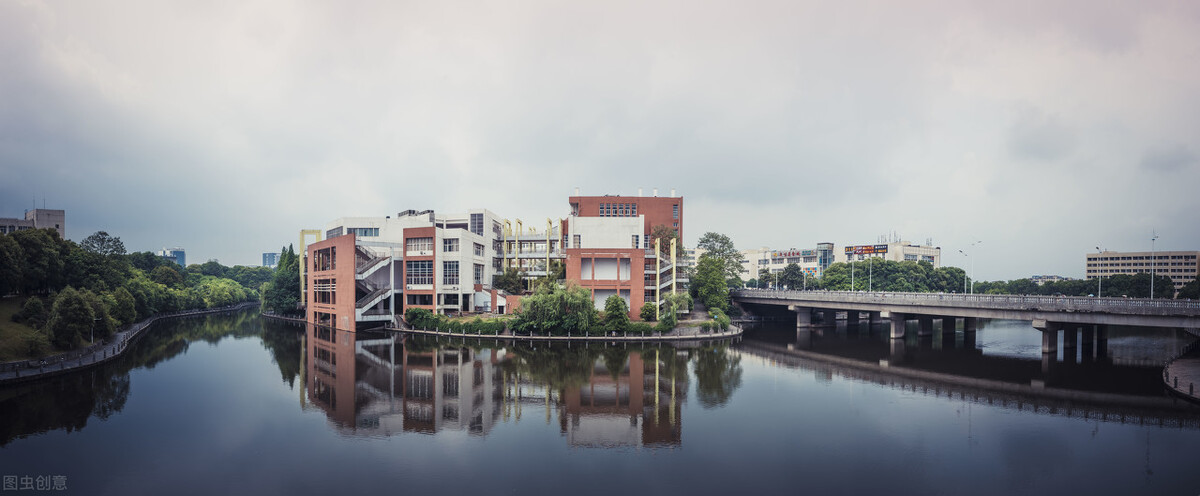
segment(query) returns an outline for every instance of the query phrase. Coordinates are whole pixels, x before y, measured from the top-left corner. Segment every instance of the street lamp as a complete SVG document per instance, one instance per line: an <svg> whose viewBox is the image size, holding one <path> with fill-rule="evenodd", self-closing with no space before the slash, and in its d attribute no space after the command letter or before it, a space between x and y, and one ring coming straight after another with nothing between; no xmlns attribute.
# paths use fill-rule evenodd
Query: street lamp
<svg viewBox="0 0 1200 496"><path fill-rule="evenodd" d="M1102 268L1102 262L1101 258L1103 251L1100 246L1096 246L1099 255L1101 255L1097 257L1097 273L1098 283L1097 298L1102 297L1102 280L1103 276L1101 266Z"/></svg>
<svg viewBox="0 0 1200 496"><path fill-rule="evenodd" d="M974 258L969 257L968 253L961 249L957 250L966 257L971 258L970 275L969 279L971 280L970 287L970 294L973 294L974 276ZM969 245L968 249L969 249L982 242L981 240L973 242ZM968 292L966 280L964 280L964 293Z"/></svg>
<svg viewBox="0 0 1200 496"><path fill-rule="evenodd" d="M1154 297L1154 280L1156 276L1156 267L1157 263L1155 253L1154 242L1158 239L1158 235L1152 231L1152 252L1151 263L1152 271L1150 289L1150 299L1152 300Z"/></svg>
<svg viewBox="0 0 1200 496"><path fill-rule="evenodd" d="M873 292L873 256L867 260L869 260L869 292Z"/></svg>

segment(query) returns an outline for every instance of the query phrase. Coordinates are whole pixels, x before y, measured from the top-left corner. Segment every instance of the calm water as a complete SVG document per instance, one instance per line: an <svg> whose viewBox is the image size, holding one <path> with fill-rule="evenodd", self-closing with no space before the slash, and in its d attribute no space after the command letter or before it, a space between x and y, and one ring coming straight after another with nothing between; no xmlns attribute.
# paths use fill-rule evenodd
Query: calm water
<svg viewBox="0 0 1200 496"><path fill-rule="evenodd" d="M486 491L491 494L711 494L715 493L912 494L1199 494L1200 486L1200 409L1164 396L1152 363L1170 356L1190 338L1171 333L1115 328L1102 353L1043 361L1038 333L1023 322L985 322L972 341L959 335L894 343L869 329L828 329L800 336L791 328L752 330L741 343L684 347L547 347L516 343L464 343L320 332L269 322L249 313L174 321L153 330L117 363L83 374L0 391L0 476L55 477L77 494L340 494ZM808 358L810 352L873 364L884 358L895 368L1028 387L1039 380L1047 390L1096 395L1104 401L1064 400L902 376L876 367L850 367Z"/></svg>

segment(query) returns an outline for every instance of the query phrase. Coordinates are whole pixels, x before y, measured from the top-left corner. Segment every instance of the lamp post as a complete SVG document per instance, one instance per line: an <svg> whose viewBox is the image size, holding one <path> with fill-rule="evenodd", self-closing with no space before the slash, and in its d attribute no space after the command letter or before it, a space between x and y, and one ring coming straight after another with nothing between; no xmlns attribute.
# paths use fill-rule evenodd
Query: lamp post
<svg viewBox="0 0 1200 496"><path fill-rule="evenodd" d="M873 256L867 260L869 260L869 292L873 292Z"/></svg>
<svg viewBox="0 0 1200 496"><path fill-rule="evenodd" d="M966 257L971 258L970 274L969 279L971 280L970 285L970 290L969 294L973 294L974 276L974 258L969 257L968 253L960 248L959 252ZM981 239L980 241L976 241L970 244L968 248L969 249L982 242ZM967 286L966 279L964 279L964 293L968 292Z"/></svg>
<svg viewBox="0 0 1200 496"><path fill-rule="evenodd" d="M850 290L853 291L855 290L855 276L854 267L855 269L853 255L850 255L851 259L850 260L852 268L852 282Z"/></svg>
<svg viewBox="0 0 1200 496"><path fill-rule="evenodd" d="M1102 255L1103 251L1100 246L1096 246L1099 255L1097 258L1097 273L1098 283L1097 298L1102 297L1102 282L1103 276L1101 266L1102 268L1102 262L1100 258Z"/></svg>
<svg viewBox="0 0 1200 496"><path fill-rule="evenodd" d="M1156 259L1154 243L1158 238L1157 234L1152 231L1152 250L1151 265L1152 271L1150 285L1150 299L1152 300L1154 297L1154 280L1156 276L1156 267L1157 263Z"/></svg>

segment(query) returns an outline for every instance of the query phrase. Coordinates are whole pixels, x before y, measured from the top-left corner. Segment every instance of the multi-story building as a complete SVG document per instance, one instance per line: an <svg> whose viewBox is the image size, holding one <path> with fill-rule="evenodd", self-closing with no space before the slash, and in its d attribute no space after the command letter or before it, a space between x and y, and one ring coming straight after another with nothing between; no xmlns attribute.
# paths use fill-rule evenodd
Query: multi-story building
<svg viewBox="0 0 1200 496"><path fill-rule="evenodd" d="M165 248L156 252L156 255L169 260L180 265L180 267L186 268L186 254L183 248L176 247L169 249Z"/></svg>
<svg viewBox="0 0 1200 496"><path fill-rule="evenodd" d="M790 264L797 264L808 277L815 278L821 277L824 271L834 260L834 243L818 243L815 249L801 249L773 250L766 247L755 250L746 250L740 251L745 259L743 265L744 279L757 278L762 270L766 270L773 274L781 273Z"/></svg>
<svg viewBox="0 0 1200 496"><path fill-rule="evenodd" d="M1040 286L1044 285L1046 283L1074 280L1072 278L1056 275L1034 275L1028 278L1033 282Z"/></svg>
<svg viewBox="0 0 1200 496"><path fill-rule="evenodd" d="M1090 280L1099 277L1106 277L1118 274L1130 274L1151 273L1171 277L1176 293L1188 283L1196 279L1197 275L1199 251L1168 251L1122 252L1105 251L1098 253L1089 253L1085 255L1086 279Z"/></svg>
<svg viewBox="0 0 1200 496"><path fill-rule="evenodd" d="M262 266L274 268L278 265L280 253L270 252L266 252L262 254Z"/></svg>
<svg viewBox="0 0 1200 496"><path fill-rule="evenodd" d="M325 225L325 239L305 247L304 288L309 322L352 330L360 323L389 323L409 308L425 308L438 313L479 312L505 313L514 309L517 298L491 288L492 277L509 267L518 269L528 278L545 277L561 264L565 279L589 289L599 309L610 295L619 295L628 302L631 318L637 318L645 301L663 303L666 291L679 291L682 283L675 275L676 256L657 254L650 240L653 227L664 226L676 233L682 233L682 197L590 197L570 196L571 216L561 220L546 219L545 230L499 217L486 209L472 210L464 214L439 215L431 211L404 211L394 217L343 217ZM671 246L663 246L662 251L670 254Z"/></svg>
<svg viewBox="0 0 1200 496"><path fill-rule="evenodd" d="M24 219L8 218L0 218L0 234L11 233L19 230L51 228L56 230L61 238L65 239L65 210L43 209L34 209L25 211Z"/></svg>
<svg viewBox="0 0 1200 496"><path fill-rule="evenodd" d="M836 254L835 262L847 263L851 261L861 261L871 258L879 258L898 262L902 261L927 262L937 268L941 266L941 256L940 247L925 245L915 245L907 241L899 241L882 244L846 246Z"/></svg>

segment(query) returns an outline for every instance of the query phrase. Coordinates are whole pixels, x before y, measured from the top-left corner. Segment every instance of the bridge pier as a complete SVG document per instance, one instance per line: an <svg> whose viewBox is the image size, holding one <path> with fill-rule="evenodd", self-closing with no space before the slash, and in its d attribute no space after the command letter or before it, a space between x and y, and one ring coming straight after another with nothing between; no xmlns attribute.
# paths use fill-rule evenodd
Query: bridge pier
<svg viewBox="0 0 1200 496"><path fill-rule="evenodd" d="M964 317L963 322L964 322L963 327L964 332L969 332L974 333L977 329L977 317Z"/></svg>
<svg viewBox="0 0 1200 496"><path fill-rule="evenodd" d="M957 317L942 317L942 326L944 334L948 330L952 334L956 332L957 324Z"/></svg>
<svg viewBox="0 0 1200 496"><path fill-rule="evenodd" d="M955 346L957 334L956 333L953 316L947 318L943 318L943 325L941 331L941 341L943 349L953 349Z"/></svg>
<svg viewBox="0 0 1200 496"><path fill-rule="evenodd" d="M846 322L848 328L855 328L859 325L860 312L852 310L848 310L847 313Z"/></svg>
<svg viewBox="0 0 1200 496"><path fill-rule="evenodd" d="M796 312L796 324L798 328L807 328L812 326L812 309L808 307L802 307L794 305L789 305L788 310Z"/></svg>
<svg viewBox="0 0 1200 496"><path fill-rule="evenodd" d="M1098 360L1102 360L1108 358L1108 325L1098 324L1095 331L1096 337L1095 356Z"/></svg>
<svg viewBox="0 0 1200 496"><path fill-rule="evenodd" d="M905 336L905 323L906 315L899 313L885 311L880 313L883 318L888 318L890 322L890 338L893 340L902 340Z"/></svg>
<svg viewBox="0 0 1200 496"><path fill-rule="evenodd" d="M1062 328L1062 324L1040 319L1033 321L1033 327L1042 332L1042 351L1043 355L1056 355L1058 343L1058 330Z"/></svg>
<svg viewBox="0 0 1200 496"><path fill-rule="evenodd" d="M918 317L919 324L918 337L928 337L933 335L933 317L924 315Z"/></svg>
<svg viewBox="0 0 1200 496"><path fill-rule="evenodd" d="M799 328L797 329L796 338L796 342L794 346L795 349L808 350L812 350L812 337L813 331L810 325L809 327Z"/></svg>
<svg viewBox="0 0 1200 496"><path fill-rule="evenodd" d="M881 323L881 312L877 311L871 311L868 318L869 320L869 325L873 326L877 325Z"/></svg>
<svg viewBox="0 0 1200 496"><path fill-rule="evenodd" d="M963 349L973 350L977 347L976 334L975 332L964 332L964 342Z"/></svg>

